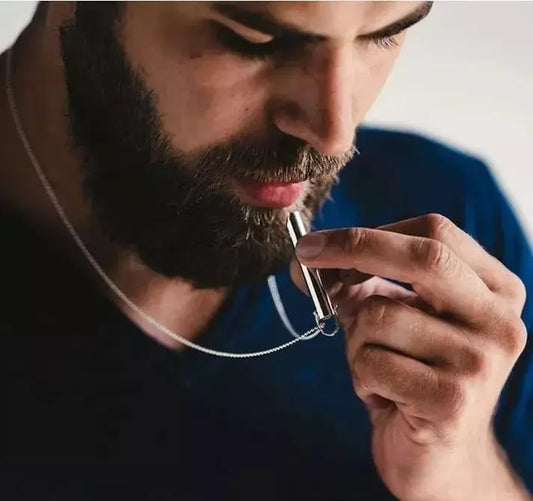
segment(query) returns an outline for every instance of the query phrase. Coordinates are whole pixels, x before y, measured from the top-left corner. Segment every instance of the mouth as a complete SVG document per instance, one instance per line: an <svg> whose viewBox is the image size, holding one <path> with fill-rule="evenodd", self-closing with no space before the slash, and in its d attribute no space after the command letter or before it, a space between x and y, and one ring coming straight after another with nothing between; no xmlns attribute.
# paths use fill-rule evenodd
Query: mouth
<svg viewBox="0 0 533 501"><path fill-rule="evenodd" d="M241 200L253 206L264 208L284 208L292 205L302 197L306 190L307 181L293 183L287 182L260 182L245 180L234 180L234 190Z"/></svg>

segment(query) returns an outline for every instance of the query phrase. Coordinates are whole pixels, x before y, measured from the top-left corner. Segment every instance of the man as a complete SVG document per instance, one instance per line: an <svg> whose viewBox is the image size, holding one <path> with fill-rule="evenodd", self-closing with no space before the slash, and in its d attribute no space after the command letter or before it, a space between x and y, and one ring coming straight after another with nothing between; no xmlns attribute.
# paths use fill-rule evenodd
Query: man
<svg viewBox="0 0 533 501"><path fill-rule="evenodd" d="M526 326L533 326L533 311L524 291L533 284L532 255L516 219L482 162L420 137L363 128L360 124L392 68L407 29L430 12L425 2L313 3L41 3L31 24L1 61L3 89L0 111L3 299L0 329L6 424L2 428L2 499L287 499L524 500L533 486L533 349L526 339ZM299 210L313 233L299 240L296 252L301 263L320 270L338 311L343 331L333 337L316 335L310 302L285 228L289 212Z"/></svg>

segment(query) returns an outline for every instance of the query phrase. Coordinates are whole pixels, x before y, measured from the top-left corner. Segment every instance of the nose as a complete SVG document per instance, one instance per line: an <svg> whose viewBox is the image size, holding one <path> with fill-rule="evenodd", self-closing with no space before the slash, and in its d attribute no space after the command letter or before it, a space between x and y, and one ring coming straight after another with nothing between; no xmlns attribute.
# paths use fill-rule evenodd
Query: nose
<svg viewBox="0 0 533 501"><path fill-rule="evenodd" d="M356 126L354 108L354 63L350 49L346 48L326 48L309 55L301 65L292 65L285 70L279 81L279 91L274 108L273 119L277 128L286 134L300 138L320 152L327 155L339 155L347 151L353 143Z"/></svg>

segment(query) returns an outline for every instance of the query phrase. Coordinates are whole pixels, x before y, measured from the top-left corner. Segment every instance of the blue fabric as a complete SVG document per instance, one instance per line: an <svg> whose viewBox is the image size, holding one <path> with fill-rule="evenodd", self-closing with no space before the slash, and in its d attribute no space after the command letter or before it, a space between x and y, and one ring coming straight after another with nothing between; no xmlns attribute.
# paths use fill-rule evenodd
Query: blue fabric
<svg viewBox="0 0 533 501"><path fill-rule="evenodd" d="M533 291L533 257L528 243L511 208L484 163L447 147L415 135L363 129L357 138L361 156L345 168L329 202L314 221L314 229L354 226L372 227L432 212L444 214L471 235L489 252L500 260L526 283L528 289ZM321 451L319 463L310 469L314 475L334 478L340 464L357 472L370 470L368 438L370 431L362 404L354 397L344 356L342 335L333 339L321 338L292 347L285 352L263 359L247 361L205 361L211 370L214 364L218 365L217 376L209 371L209 379L217 382L213 394L206 394L206 401L221 397L221 406L231 398L226 389L238 386L237 398L243 405L264 410L264 393L256 401L257 388L264 387L270 401L268 408L278 413L273 419L276 424L283 418L298 423L296 433ZM533 350L529 342L504 391L496 419L497 433L515 468L533 490ZM284 342L289 338L277 316L267 286L240 290L234 314L240 316L238 325L231 325L231 336L223 340L214 335L198 341L229 351L252 351ZM312 307L308 299L295 289L286 270L277 276L283 302L292 324L302 333L313 326ZM533 325L533 308L530 296L522 317L531 331ZM252 298L246 308L242 307L242 295L246 292ZM203 379L198 382L198 390L207 388ZM189 369L198 377L196 364ZM242 399L243 391L251 397ZM334 462L325 461L329 456L327 450Z"/></svg>
<svg viewBox="0 0 533 501"><path fill-rule="evenodd" d="M132 499L169 499L179 494L184 499L237 499L252 496L256 499L391 499L375 470L370 451L371 430L365 408L353 392L341 334L331 338L320 336L264 358L239 360L218 359L191 350L178 355L154 343L106 303L91 303L90 313L78 312L80 301L73 297L69 311L74 320L85 314L88 322L65 336L57 334L65 322L64 315L55 323L48 309L45 323L32 319L42 332L52 333L45 342L35 336L35 323L20 328L20 316L1 328L4 333L25 331L42 356L30 355L16 339L9 349L27 364L48 364L30 384L28 373L13 362L10 366L18 384L12 407L26 413L40 413L53 440L29 431L31 440L21 432L2 459L14 488L20 489L29 470L36 486L46 485L54 499L83 499L72 495L78 485L105 500L105 494L128 495ZM313 222L314 229L354 226L372 227L432 212L444 214L476 238L481 245L523 279L529 291L533 291L533 255L515 216L484 162L433 141L415 135L362 128L357 139L361 154L345 167L329 199ZM196 341L213 349L241 352L262 350L292 339L279 317L266 283L237 288L207 332ZM495 419L497 435L517 472L533 491L533 348L530 340L505 386ZM313 328L312 303L292 284L287 269L275 276L287 314L298 333ZM63 363L65 351L73 362L68 367L73 383L55 382L53 365ZM70 423L55 424L61 411L75 417L88 440L82 441ZM68 462L72 483L41 468L44 458L60 472ZM533 326L533 304L529 297L522 317L530 330ZM51 353L51 337L57 340L53 364L44 353ZM13 429L22 418L13 416Z"/></svg>

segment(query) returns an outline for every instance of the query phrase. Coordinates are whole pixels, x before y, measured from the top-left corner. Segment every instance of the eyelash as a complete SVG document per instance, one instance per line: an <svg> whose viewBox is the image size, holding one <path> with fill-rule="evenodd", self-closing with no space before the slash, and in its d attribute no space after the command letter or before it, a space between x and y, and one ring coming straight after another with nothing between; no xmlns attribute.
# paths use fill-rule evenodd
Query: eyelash
<svg viewBox="0 0 533 501"><path fill-rule="evenodd" d="M292 40L288 37L282 38L275 38L271 41L266 43L256 43L250 42L236 33L232 30L220 24L216 23L215 28L216 37L221 44L228 49L244 57L251 59L266 59L281 54L285 54L289 51L294 51L295 46L299 48L302 44L298 41ZM400 33L394 35L383 37L369 37L364 41L375 44L378 48L388 50L393 49L399 45L397 38Z"/></svg>
<svg viewBox="0 0 533 501"><path fill-rule="evenodd" d="M249 59L266 59L275 56L283 51L291 48L290 43L288 39L276 38L266 43L254 43L249 41L237 34L232 30L222 25L216 25L215 30L216 36L219 42L227 49Z"/></svg>
<svg viewBox="0 0 533 501"><path fill-rule="evenodd" d="M398 38L401 34L401 32L396 34L383 37L371 37L367 40L375 44L380 48L387 49L392 49L399 46Z"/></svg>

